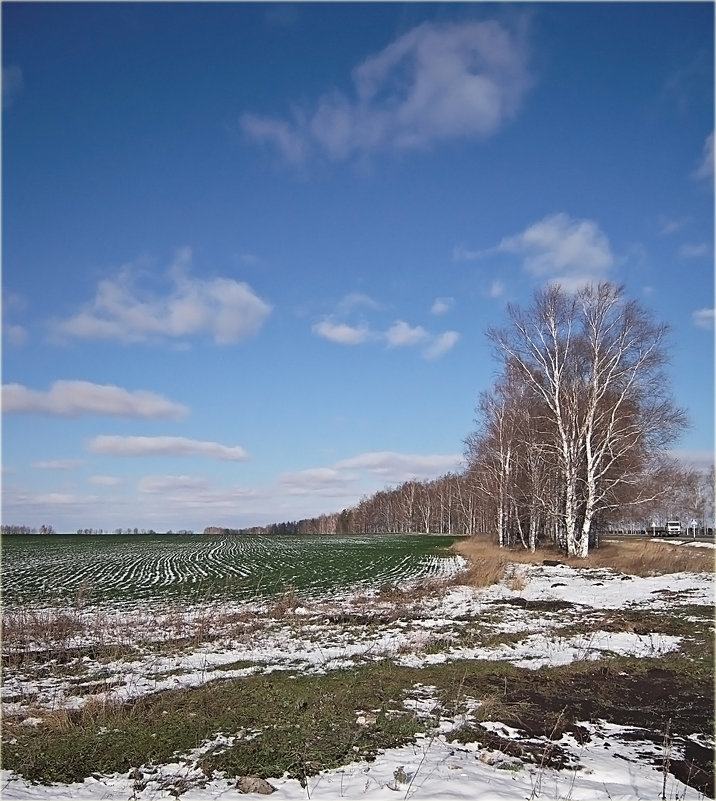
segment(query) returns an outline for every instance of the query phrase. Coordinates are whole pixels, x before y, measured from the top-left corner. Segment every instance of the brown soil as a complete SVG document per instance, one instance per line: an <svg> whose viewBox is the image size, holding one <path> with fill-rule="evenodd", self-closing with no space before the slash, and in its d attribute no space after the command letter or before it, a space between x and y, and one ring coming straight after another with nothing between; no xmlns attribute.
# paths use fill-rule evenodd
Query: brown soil
<svg viewBox="0 0 716 801"><path fill-rule="evenodd" d="M607 721L616 725L638 727L638 731L621 735L622 739L649 741L655 745L645 755L657 768L666 769L683 782L714 799L714 752L687 739L690 734L714 735L714 690L712 676L704 676L698 679L654 666L645 670L635 661L633 670L623 666L617 672L607 666L589 668L576 666L570 670L516 671L514 676L475 676L474 684L467 670L463 689L475 698L485 691L485 679L491 692L500 696L506 710L517 710L511 718L509 714L499 719L520 731L520 740L510 740L476 726L460 733L459 740L478 739L483 745L529 762L556 768L572 767L567 754L555 743L567 732L580 742L590 741L590 734L576 721Z"/></svg>

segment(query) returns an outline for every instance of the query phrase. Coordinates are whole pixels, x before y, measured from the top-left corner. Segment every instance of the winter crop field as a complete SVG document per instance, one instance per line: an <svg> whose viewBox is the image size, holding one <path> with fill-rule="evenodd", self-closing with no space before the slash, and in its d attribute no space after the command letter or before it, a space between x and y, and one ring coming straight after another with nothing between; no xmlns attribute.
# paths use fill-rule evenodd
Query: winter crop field
<svg viewBox="0 0 716 801"><path fill-rule="evenodd" d="M304 594L315 595L330 592L373 588L388 584L448 575L456 570L460 560L448 550L454 539L445 537L413 536L284 537L175 535L129 536L70 536L4 538L3 542L2 585L4 606L13 607L65 603L80 598L85 603L128 602L172 599L191 601L223 597L234 601L264 598L291 590Z"/></svg>

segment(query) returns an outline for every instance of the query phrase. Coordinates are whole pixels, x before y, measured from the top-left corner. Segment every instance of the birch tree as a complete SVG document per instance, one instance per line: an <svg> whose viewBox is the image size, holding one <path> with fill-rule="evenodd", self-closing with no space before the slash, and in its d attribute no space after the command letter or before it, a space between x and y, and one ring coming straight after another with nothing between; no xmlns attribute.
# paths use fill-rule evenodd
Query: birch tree
<svg viewBox="0 0 716 801"><path fill-rule="evenodd" d="M655 323L637 301L626 301L623 288L605 282L570 294L557 285L536 293L532 306L525 310L508 306L511 327L488 332L507 370L517 376L521 392L534 396L536 408L544 410L547 426L540 426L542 431L551 432L541 445L552 452L559 488L552 505L558 512L568 554L586 558L595 517L624 498L626 489L641 486L644 475L685 426L685 414L672 403L664 370L667 360L665 341L669 326Z"/></svg>

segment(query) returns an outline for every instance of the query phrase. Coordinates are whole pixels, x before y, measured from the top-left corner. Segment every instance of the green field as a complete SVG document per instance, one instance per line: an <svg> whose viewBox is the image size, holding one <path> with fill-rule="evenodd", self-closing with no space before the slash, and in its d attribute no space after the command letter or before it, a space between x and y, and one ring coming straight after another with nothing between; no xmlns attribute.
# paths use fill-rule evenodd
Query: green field
<svg viewBox="0 0 716 801"><path fill-rule="evenodd" d="M397 535L288 537L172 535L130 536L65 536L47 537L5 537L2 543L2 602L5 607L67 603L81 597L83 603L130 602L168 599L197 600L220 597L238 601L269 597L292 589L303 596L366 589L448 574L457 569L457 558L447 550L455 539L442 536Z"/></svg>

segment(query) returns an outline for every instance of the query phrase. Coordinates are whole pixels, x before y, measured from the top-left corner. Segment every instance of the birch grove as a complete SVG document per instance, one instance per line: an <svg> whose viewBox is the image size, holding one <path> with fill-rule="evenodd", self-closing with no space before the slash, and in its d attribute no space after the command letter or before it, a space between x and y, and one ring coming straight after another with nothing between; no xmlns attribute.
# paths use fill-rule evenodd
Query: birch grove
<svg viewBox="0 0 716 801"><path fill-rule="evenodd" d="M556 285L537 293L530 308L508 307L511 326L488 332L504 369L499 394L518 398L523 417L534 418L531 443L529 426L516 427L510 455L513 461L521 457L529 463L529 446L540 449L551 476L554 493L541 501L569 555L586 557L598 515L622 505L647 502L648 474L663 465L666 450L685 426L685 414L672 403L665 371L667 324L654 322L638 302L624 298L624 288L604 283L569 293ZM500 425L496 420L489 429L495 434ZM518 487L512 482L510 492L514 498ZM511 468L510 480L521 472Z"/></svg>

